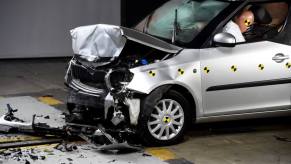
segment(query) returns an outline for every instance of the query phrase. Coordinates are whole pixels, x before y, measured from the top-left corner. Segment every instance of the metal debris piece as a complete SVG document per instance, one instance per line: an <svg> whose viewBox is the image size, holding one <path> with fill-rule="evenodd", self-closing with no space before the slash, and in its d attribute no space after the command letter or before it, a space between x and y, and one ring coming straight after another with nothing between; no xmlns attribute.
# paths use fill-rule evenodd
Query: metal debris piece
<svg viewBox="0 0 291 164"><path fill-rule="evenodd" d="M7 108L8 112L2 116L0 118L0 125L8 127L9 128L5 129L7 133L11 128L13 128L19 130L32 130L32 124L34 123L26 123L22 120L14 116L14 113L18 111L17 109L13 109L10 105L11 104L7 104ZM35 117L34 115L33 119L33 121Z"/></svg>
<svg viewBox="0 0 291 164"><path fill-rule="evenodd" d="M138 151L142 150L142 148L138 146L132 146L130 145L126 142L122 143L118 143L106 145L104 145L100 146L96 149L101 151L105 151L120 150L118 151L125 150L131 150Z"/></svg>

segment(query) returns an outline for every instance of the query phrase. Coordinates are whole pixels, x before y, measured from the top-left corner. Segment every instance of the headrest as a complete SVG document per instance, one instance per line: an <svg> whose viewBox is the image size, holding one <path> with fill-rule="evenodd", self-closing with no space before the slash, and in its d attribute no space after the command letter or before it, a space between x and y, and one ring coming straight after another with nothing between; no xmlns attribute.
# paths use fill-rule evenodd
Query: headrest
<svg viewBox="0 0 291 164"><path fill-rule="evenodd" d="M268 11L263 7L258 5L257 6L253 6L249 9L253 12L254 15L255 21L256 22L260 24L270 24L272 22L272 18Z"/></svg>

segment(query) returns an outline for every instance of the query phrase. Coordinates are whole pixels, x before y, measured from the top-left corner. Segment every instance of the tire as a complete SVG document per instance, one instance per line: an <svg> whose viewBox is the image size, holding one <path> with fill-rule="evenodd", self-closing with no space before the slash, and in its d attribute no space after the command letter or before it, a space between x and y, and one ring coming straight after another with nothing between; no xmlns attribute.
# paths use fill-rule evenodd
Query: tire
<svg viewBox="0 0 291 164"><path fill-rule="evenodd" d="M157 96L157 94L151 94L145 98L141 105L141 110L139 119L138 130L139 134L145 145L154 146L162 146L171 145L175 144L179 142L183 139L185 131L191 122L191 118L190 105L186 98L180 93L174 90L170 90L163 94L159 94L162 96ZM163 112L164 104L168 110L170 106L172 107L170 111Z"/></svg>

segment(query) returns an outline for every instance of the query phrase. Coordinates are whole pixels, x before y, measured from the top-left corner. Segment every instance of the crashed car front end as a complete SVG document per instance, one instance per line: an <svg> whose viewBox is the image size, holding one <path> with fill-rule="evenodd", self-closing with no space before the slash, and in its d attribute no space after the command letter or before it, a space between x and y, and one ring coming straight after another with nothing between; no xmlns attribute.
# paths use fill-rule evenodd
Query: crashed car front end
<svg viewBox="0 0 291 164"><path fill-rule="evenodd" d="M156 75L154 71L145 71L147 70L138 71L139 68L144 68L154 63L158 63L173 57L182 49L150 36L131 29L116 26L106 25L94 25L92 26L86 26L77 28L71 31L73 42L73 49L75 54L70 63L65 78L65 82L69 89L68 102L68 108L71 115L67 118L68 122L73 122L91 124L101 124L107 129L130 129L135 130L137 124L140 111L140 107L141 99L148 93L139 87L148 84L145 80L143 84L134 79L139 77L139 72L147 72L152 78Z"/></svg>

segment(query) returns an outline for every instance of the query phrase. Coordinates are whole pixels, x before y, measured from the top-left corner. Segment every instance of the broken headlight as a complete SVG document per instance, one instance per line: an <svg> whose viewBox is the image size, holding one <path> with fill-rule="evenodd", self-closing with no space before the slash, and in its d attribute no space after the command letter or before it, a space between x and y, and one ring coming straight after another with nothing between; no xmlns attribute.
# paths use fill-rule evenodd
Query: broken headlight
<svg viewBox="0 0 291 164"><path fill-rule="evenodd" d="M133 73L132 73L127 69L123 68L125 69L120 68L115 70L111 69L109 70L105 77L105 82L107 87L112 94L118 94L123 92L125 88L125 87L133 78Z"/></svg>

